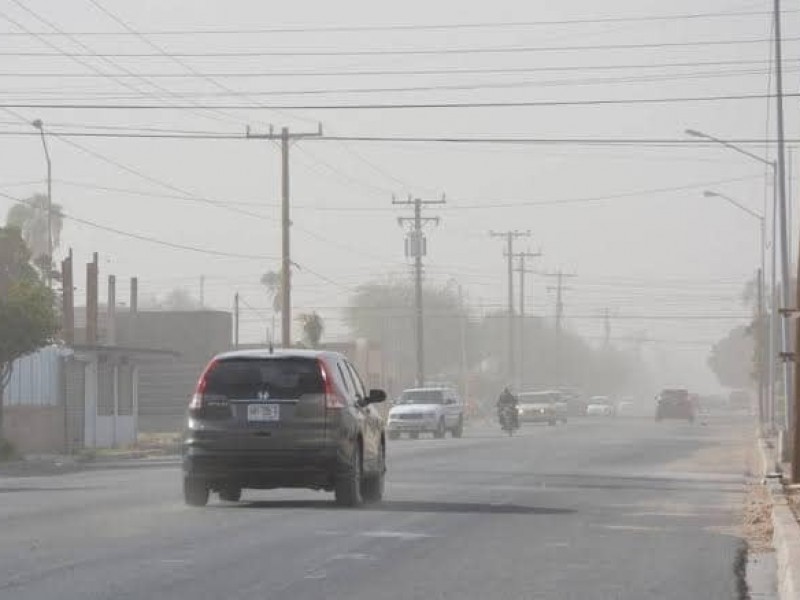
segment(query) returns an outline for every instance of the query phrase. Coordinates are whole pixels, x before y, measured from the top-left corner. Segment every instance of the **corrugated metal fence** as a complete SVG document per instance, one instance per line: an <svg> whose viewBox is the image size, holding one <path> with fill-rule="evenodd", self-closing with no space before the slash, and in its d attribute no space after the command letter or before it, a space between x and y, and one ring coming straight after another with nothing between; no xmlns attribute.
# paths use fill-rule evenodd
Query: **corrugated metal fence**
<svg viewBox="0 0 800 600"><path fill-rule="evenodd" d="M4 393L4 406L55 406L60 404L60 358L70 352L56 346L50 346L15 361L9 383Z"/></svg>

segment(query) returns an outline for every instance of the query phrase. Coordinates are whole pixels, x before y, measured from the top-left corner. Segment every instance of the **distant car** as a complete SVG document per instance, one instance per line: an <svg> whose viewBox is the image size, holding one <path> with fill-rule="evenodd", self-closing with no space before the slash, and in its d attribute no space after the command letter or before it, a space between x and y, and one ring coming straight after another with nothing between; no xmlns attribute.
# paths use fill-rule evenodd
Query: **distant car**
<svg viewBox="0 0 800 600"><path fill-rule="evenodd" d="M615 408L613 403L609 397L605 396L595 396L589 399L587 410L587 416L597 416L608 417L615 416Z"/></svg>
<svg viewBox="0 0 800 600"><path fill-rule="evenodd" d="M389 412L387 428L389 439L398 439L402 433L407 433L412 438L417 439L421 433L432 433L435 438L444 438L448 430L454 438L463 436L464 420L464 405L454 390L450 388L437 388L433 387L408 389L404 391L394 404Z"/></svg>
<svg viewBox="0 0 800 600"><path fill-rule="evenodd" d="M201 376L190 404L182 448L183 488L186 503L195 506L206 505L211 491L217 492L223 501L239 501L243 488L307 488L334 492L337 503L349 506L380 500L383 494L386 465L386 449L383 420L371 405L386 400L382 390L367 390L353 365L343 356L334 352L282 350L233 351L219 355L210 362Z"/></svg>
<svg viewBox="0 0 800 600"><path fill-rule="evenodd" d="M686 420L693 423L695 417L695 407L687 390L683 389L664 389L657 397L656 415L655 417L656 421L660 421L664 419L673 419Z"/></svg>
<svg viewBox="0 0 800 600"><path fill-rule="evenodd" d="M538 392L523 392L518 394L518 412L520 421L530 423L545 422L552 426L559 422L568 423L568 410L566 401L558 391L540 391Z"/></svg>

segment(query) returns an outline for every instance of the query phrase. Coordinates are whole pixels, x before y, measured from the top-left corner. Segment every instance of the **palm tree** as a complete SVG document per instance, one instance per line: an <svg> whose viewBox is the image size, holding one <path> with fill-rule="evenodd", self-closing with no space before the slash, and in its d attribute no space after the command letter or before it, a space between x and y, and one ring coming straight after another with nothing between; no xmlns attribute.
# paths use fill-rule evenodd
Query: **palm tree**
<svg viewBox="0 0 800 600"><path fill-rule="evenodd" d="M318 348L324 330L324 319L315 311L311 313L303 313L298 315L297 320L301 323L303 332L303 339L306 344L312 348Z"/></svg>
<svg viewBox="0 0 800 600"><path fill-rule="evenodd" d="M260 283L266 287L268 295L271 297L273 309L276 312L281 312L282 302L282 277L280 271L270 271L265 273L261 276Z"/></svg>
<svg viewBox="0 0 800 600"><path fill-rule="evenodd" d="M53 248L58 248L64 220L62 209L60 205L54 203L50 209L47 195L36 194L22 203L13 205L7 214L6 224L21 230L23 238L30 249L37 263L44 262L44 264L53 260L49 255L49 239L52 234ZM48 209L52 210L52 217L48 219ZM48 222L51 228L50 235L48 235Z"/></svg>

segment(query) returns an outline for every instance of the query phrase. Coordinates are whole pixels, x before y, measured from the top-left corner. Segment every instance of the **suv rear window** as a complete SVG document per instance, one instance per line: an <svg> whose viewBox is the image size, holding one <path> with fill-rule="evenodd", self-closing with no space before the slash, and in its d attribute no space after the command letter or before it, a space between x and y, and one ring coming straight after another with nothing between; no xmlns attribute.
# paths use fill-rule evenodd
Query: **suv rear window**
<svg viewBox="0 0 800 600"><path fill-rule="evenodd" d="M206 393L224 396L230 399L254 399L264 392L270 397L284 399L296 399L306 394L324 394L324 386L318 361L314 359L300 358L237 358L219 361L207 375Z"/></svg>
<svg viewBox="0 0 800 600"><path fill-rule="evenodd" d="M443 404L444 395L442 390L408 390L403 392L399 400L398 404L432 404L439 405Z"/></svg>

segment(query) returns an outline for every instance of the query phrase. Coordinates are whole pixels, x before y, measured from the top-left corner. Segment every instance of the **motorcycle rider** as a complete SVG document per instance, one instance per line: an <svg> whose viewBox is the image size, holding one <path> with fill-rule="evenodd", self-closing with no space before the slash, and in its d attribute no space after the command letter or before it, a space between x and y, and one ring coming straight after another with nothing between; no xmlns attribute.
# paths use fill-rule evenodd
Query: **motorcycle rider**
<svg viewBox="0 0 800 600"><path fill-rule="evenodd" d="M516 427L518 419L517 420L518 415L517 411L518 401L517 397L513 394L508 386L506 386L501 393L497 401L498 417L502 424L503 413L504 409L511 409L510 413L513 417L514 424Z"/></svg>

